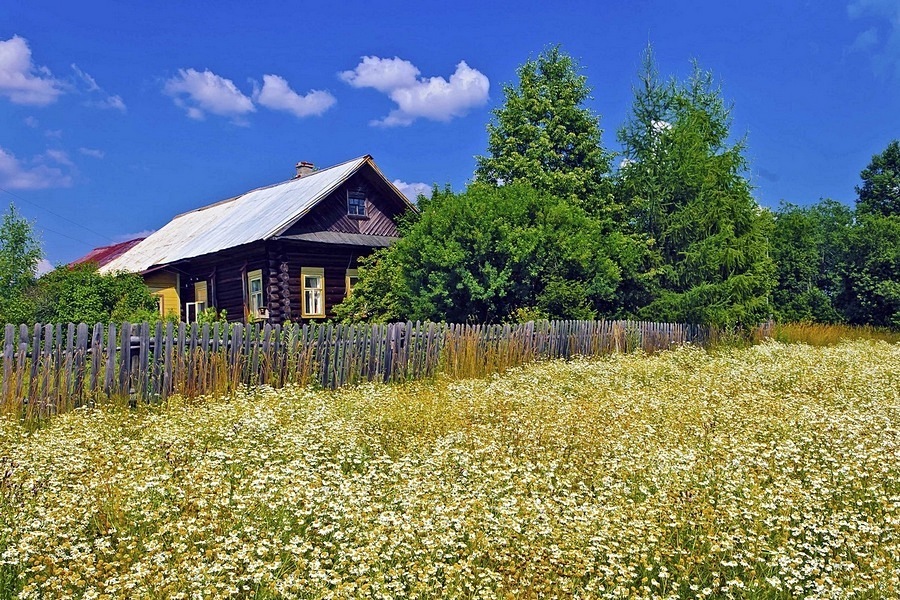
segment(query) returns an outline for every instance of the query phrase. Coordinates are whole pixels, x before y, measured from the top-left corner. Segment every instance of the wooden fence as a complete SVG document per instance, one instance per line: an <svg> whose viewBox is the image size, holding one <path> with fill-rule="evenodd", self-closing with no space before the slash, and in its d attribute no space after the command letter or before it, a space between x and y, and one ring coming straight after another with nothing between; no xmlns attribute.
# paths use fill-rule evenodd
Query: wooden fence
<svg viewBox="0 0 900 600"><path fill-rule="evenodd" d="M624 321L556 321L506 325L467 325L412 322L368 325L314 324L301 325L181 324L85 324L17 326L5 326L0 408L37 418L112 397L160 401L172 394L194 396L231 391L242 385L316 384L327 389L364 381L397 381L431 376L439 372L455 376L477 376L536 360L598 355L641 348L652 351L686 343L707 344L712 331L704 326Z"/></svg>

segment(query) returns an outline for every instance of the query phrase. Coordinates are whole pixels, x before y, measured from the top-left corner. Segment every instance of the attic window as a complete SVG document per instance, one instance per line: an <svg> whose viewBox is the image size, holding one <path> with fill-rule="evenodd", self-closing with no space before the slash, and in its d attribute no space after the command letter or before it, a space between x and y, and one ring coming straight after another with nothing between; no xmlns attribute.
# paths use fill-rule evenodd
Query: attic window
<svg viewBox="0 0 900 600"><path fill-rule="evenodd" d="M351 216L366 217L366 194L362 191L348 191L347 210L347 214Z"/></svg>

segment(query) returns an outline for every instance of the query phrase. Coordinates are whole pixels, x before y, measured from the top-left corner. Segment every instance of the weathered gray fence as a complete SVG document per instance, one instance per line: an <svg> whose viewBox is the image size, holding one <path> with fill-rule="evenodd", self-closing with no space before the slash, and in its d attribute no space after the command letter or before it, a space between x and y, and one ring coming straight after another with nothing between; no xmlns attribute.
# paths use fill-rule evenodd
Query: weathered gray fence
<svg viewBox="0 0 900 600"><path fill-rule="evenodd" d="M651 351L685 343L706 344L711 330L704 326L626 321L554 321L507 325L468 325L431 323L267 325L158 323L154 324L64 325L5 326L1 398L3 408L36 416L50 414L105 398L163 399L174 393L192 396L230 391L241 385L269 384L277 388L288 383L314 383L328 389L363 381L394 381L426 377L442 372L455 376L477 376L535 360L597 355L640 348Z"/></svg>

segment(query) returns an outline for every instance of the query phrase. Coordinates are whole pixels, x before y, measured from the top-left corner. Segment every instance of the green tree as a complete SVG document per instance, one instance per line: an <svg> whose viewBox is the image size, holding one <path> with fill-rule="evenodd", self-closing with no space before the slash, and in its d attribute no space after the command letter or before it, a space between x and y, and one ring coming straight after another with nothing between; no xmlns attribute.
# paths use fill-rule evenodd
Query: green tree
<svg viewBox="0 0 900 600"><path fill-rule="evenodd" d="M498 187L476 183L460 194L436 191L426 208L395 245L377 257L377 263L365 263L351 298L336 310L343 319L397 320L401 319L444 320L452 322L492 322L540 318L590 318L615 312L620 273L615 255L623 241L619 234L604 235L599 223L580 208L564 200L516 183Z"/></svg>
<svg viewBox="0 0 900 600"><path fill-rule="evenodd" d="M838 301L848 321L852 323L900 328L900 216L878 216L864 213L859 215L857 225L851 229L848 255L845 266L844 275L846 280L843 292Z"/></svg>
<svg viewBox="0 0 900 600"><path fill-rule="evenodd" d="M773 283L773 264L768 255L768 239L772 224L771 215L756 204L745 174L744 142L730 142L731 117L711 74L696 67L687 82L660 82L649 50L629 121L618 134L626 157L617 175L617 196L628 212L627 227L646 238L652 253L645 265L646 304L639 312L644 318L669 321L703 322L723 325L750 324L766 318L769 313L768 297Z"/></svg>
<svg viewBox="0 0 900 600"><path fill-rule="evenodd" d="M786 322L807 321L833 323L845 320L837 300L843 293L843 276L853 224L853 210L835 200L824 200L805 208L784 202L775 214L775 225L770 245L772 258L776 266L776 286L772 295L774 311L779 320Z"/></svg>
<svg viewBox="0 0 900 600"><path fill-rule="evenodd" d="M590 90L577 62L556 45L518 68L518 84L504 86L505 103L494 111L494 121L488 125L489 138L487 156L477 156L476 180L495 184L525 182L535 189L568 200L596 215L610 211L609 185L607 179L612 155L603 149L598 117L584 106L590 96Z"/></svg>
<svg viewBox="0 0 900 600"><path fill-rule="evenodd" d="M28 291L34 282L38 263L42 254L40 246L34 234L32 225L18 214L14 206L10 205L9 210L4 214L0 230L0 320L4 323L32 323L34 319L33 307L27 296Z"/></svg>
<svg viewBox="0 0 900 600"><path fill-rule="evenodd" d="M127 321L136 322L157 320L159 316L156 306L156 300L151 294L140 275L131 273L99 274L96 264L86 263L71 267L61 266L41 277L34 288L32 299L38 321L48 323L92 323L116 321Z"/></svg>
<svg viewBox="0 0 900 600"><path fill-rule="evenodd" d="M855 187L858 195L857 210L860 214L883 216L900 215L900 141L893 140L883 152L874 156L869 164L861 173L862 185Z"/></svg>

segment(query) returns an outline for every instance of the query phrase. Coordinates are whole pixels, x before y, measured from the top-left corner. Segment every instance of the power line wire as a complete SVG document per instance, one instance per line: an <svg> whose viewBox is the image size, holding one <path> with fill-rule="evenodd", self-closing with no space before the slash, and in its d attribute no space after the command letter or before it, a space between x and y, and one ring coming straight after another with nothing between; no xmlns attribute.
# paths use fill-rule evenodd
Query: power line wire
<svg viewBox="0 0 900 600"><path fill-rule="evenodd" d="M24 202L41 209L55 216L90 232L108 241L114 241L112 238L93 230L81 224L38 204L28 200L4 188L0 187L0 190ZM45 228L47 230L70 239L91 245L90 243L75 239L67 235Z"/></svg>

